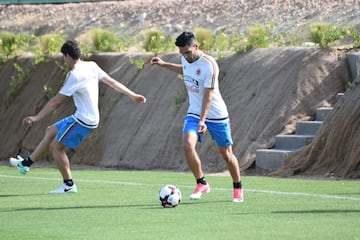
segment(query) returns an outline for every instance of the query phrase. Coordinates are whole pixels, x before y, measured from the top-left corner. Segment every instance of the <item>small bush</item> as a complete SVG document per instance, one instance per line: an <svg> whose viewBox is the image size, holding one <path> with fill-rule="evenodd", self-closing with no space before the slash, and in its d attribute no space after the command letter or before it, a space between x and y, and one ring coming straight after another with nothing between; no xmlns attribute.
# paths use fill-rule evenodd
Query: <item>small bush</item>
<svg viewBox="0 0 360 240"><path fill-rule="evenodd" d="M195 28L194 33L196 37L198 44L199 42L199 47L201 50L208 51L210 50L213 44L213 35L212 31L207 29L201 28Z"/></svg>
<svg viewBox="0 0 360 240"><path fill-rule="evenodd" d="M123 40L118 36L114 33L110 31L98 28L96 28L90 31L93 47L96 52L114 52L124 50L128 47L127 46Z"/></svg>
<svg viewBox="0 0 360 240"><path fill-rule="evenodd" d="M212 45L212 49L217 52L228 51L230 50L230 37L224 33L225 32L221 30L216 32L211 45Z"/></svg>
<svg viewBox="0 0 360 240"><path fill-rule="evenodd" d="M140 57L141 58L137 57L133 58L134 57L129 57L129 61L130 63L135 65L138 69L142 69L144 67L145 61Z"/></svg>
<svg viewBox="0 0 360 240"><path fill-rule="evenodd" d="M230 49L231 51L240 52L246 52L248 47L248 42L246 38L245 34L236 32L234 32L231 34L231 38L229 39L229 43Z"/></svg>
<svg viewBox="0 0 360 240"><path fill-rule="evenodd" d="M186 101L187 93L186 88L184 84L182 84L180 88L177 90L175 98L175 111L178 112L181 108L182 104ZM182 76L178 75L178 78L181 79L182 79Z"/></svg>
<svg viewBox="0 0 360 240"><path fill-rule="evenodd" d="M24 70L19 64L15 63L13 65L15 70L17 71L17 76L11 76L11 79L9 87L6 92L5 99L5 106L7 107L11 102L18 94L18 93L23 86L27 83L29 77L30 71L30 69Z"/></svg>
<svg viewBox="0 0 360 240"><path fill-rule="evenodd" d="M17 35L16 40L18 50L23 51L28 51L31 46L36 38L35 35L22 32Z"/></svg>
<svg viewBox="0 0 360 240"><path fill-rule="evenodd" d="M359 48L360 46L360 32L356 30L350 30L350 33L349 33L351 36L354 42L354 46L355 48Z"/></svg>
<svg viewBox="0 0 360 240"><path fill-rule="evenodd" d="M62 45L64 44L65 40L65 36L57 34L49 34L39 37L39 45L41 53L46 56L46 55L50 55L55 53L59 53Z"/></svg>
<svg viewBox="0 0 360 240"><path fill-rule="evenodd" d="M250 49L255 48L265 48L269 46L271 39L272 41L272 36L271 32L274 26L275 25L269 24L264 25L257 23L248 28L247 31L249 46Z"/></svg>
<svg viewBox="0 0 360 240"><path fill-rule="evenodd" d="M153 52L157 55L161 50L163 50L166 43L165 35L163 32L155 30L151 30L146 33L146 37L144 46L145 50L149 52Z"/></svg>
<svg viewBox="0 0 360 240"><path fill-rule="evenodd" d="M317 24L312 24L310 29L312 41L319 44L319 46L324 47L328 47L328 44L335 41L343 38L344 36L344 31L334 25L332 25L324 23L315 23Z"/></svg>
<svg viewBox="0 0 360 240"><path fill-rule="evenodd" d="M16 35L10 32L5 31L1 31L3 32L0 32L0 53L2 56L3 54L6 60L15 50L16 48Z"/></svg>

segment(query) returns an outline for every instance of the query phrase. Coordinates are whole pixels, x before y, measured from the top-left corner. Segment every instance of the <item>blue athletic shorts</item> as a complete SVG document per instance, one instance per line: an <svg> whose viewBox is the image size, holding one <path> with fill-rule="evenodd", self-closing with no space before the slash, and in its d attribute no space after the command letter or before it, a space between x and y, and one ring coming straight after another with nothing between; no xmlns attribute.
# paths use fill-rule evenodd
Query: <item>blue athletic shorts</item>
<svg viewBox="0 0 360 240"><path fill-rule="evenodd" d="M210 134L212 138L217 144L218 146L225 147L232 145L233 143L231 135L230 125L229 118L227 121L221 122L213 122L205 121L205 123ZM186 116L184 122L184 124L182 132L184 134L189 132L193 132L197 134L198 128L199 119L191 116ZM199 142L201 142L201 140L202 136L199 136Z"/></svg>
<svg viewBox="0 0 360 240"><path fill-rule="evenodd" d="M58 132L55 138L57 141L68 147L72 149L76 149L81 142L82 142L92 129L93 128L88 128L76 122L73 116L69 116L55 123L56 128L57 126Z"/></svg>

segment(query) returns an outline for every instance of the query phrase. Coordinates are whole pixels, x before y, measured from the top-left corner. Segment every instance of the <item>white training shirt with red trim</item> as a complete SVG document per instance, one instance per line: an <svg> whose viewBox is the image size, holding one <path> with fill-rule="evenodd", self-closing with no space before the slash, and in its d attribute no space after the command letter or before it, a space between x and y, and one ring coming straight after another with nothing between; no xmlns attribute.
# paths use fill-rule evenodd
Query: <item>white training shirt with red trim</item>
<svg viewBox="0 0 360 240"><path fill-rule="evenodd" d="M227 107L223 99L219 90L219 85L218 81L219 69L218 65L214 58L204 53L202 53L201 57L193 63L189 63L184 57L181 58L181 62L183 67L183 76L185 85L188 93L189 99L189 103L188 114L198 118L200 117L203 98L205 88L213 88L214 92L210 109L206 118L210 121L220 121L228 118L228 114Z"/></svg>

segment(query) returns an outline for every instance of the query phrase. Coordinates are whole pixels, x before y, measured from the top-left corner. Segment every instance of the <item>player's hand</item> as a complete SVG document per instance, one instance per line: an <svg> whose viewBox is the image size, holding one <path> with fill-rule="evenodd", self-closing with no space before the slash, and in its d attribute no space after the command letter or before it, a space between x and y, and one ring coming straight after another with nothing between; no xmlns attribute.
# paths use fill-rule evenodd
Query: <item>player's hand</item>
<svg viewBox="0 0 360 240"><path fill-rule="evenodd" d="M199 121L198 132L198 134L202 134L206 132L207 131L207 127L205 123L205 121Z"/></svg>
<svg viewBox="0 0 360 240"><path fill-rule="evenodd" d="M30 126L31 127L33 123L37 122L36 121L36 118L33 116L28 116L24 118L23 121L23 125L28 126Z"/></svg>
<svg viewBox="0 0 360 240"><path fill-rule="evenodd" d="M164 62L161 58L157 57L153 57L151 60L151 64L156 64L160 65L160 66L164 64Z"/></svg>
<svg viewBox="0 0 360 240"><path fill-rule="evenodd" d="M136 94L133 98L134 101L140 103L146 103L146 98L142 95Z"/></svg>

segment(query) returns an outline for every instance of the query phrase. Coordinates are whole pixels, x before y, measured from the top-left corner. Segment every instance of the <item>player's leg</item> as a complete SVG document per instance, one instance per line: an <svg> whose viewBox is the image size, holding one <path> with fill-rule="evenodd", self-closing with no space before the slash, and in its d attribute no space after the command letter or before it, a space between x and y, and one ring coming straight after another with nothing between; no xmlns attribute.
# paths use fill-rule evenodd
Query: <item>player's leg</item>
<svg viewBox="0 0 360 240"><path fill-rule="evenodd" d="M244 200L244 195L241 181L240 170L238 160L232 151L232 145L228 145L230 146L224 147L219 146L218 148L220 153L222 157L225 161L228 169L233 181L233 202L243 202Z"/></svg>
<svg viewBox="0 0 360 240"><path fill-rule="evenodd" d="M52 144L51 147L51 151L57 166L64 180L65 179L72 179L72 176L70 168L70 163L67 155L65 151L66 149L66 147L62 144L55 140Z"/></svg>
<svg viewBox="0 0 360 240"><path fill-rule="evenodd" d="M47 127L44 137L34 151L34 152L24 159L23 159L19 156L16 158L11 158L10 161L11 165L17 167L20 173L25 174L29 171L32 164L37 161L41 160L43 156L49 152L51 142L53 141L58 131L55 125L54 125Z"/></svg>
<svg viewBox="0 0 360 240"><path fill-rule="evenodd" d="M195 178L198 179L202 177L203 177L203 175L201 163L200 159L196 151L196 145L198 138L197 134L193 132L188 132L183 134L183 147L187 163Z"/></svg>
<svg viewBox="0 0 360 240"><path fill-rule="evenodd" d="M57 166L63 178L63 184L59 187L61 188L52 191L49 193L75 193L77 192L77 188L73 181L71 172L69 159L65 151L66 150L66 146L65 146L61 143L55 140L54 140L52 144L51 145L51 151Z"/></svg>
<svg viewBox="0 0 360 240"><path fill-rule="evenodd" d="M76 122L74 118L70 116L56 123L56 127L58 128L58 132L54 140L51 145L51 150L56 163L61 174L63 178L63 183L60 188L50 192L51 193L73 193L77 192L77 188L73 181L70 168L70 162L66 153L66 148L76 149L78 146L85 138L92 129L86 127Z"/></svg>
<svg viewBox="0 0 360 240"><path fill-rule="evenodd" d="M232 151L232 145L224 147L218 146L218 149L222 157L226 163L228 169L231 176L233 180L233 182L240 182L240 170L238 160Z"/></svg>
<svg viewBox="0 0 360 240"><path fill-rule="evenodd" d="M191 195L190 194L190 199L200 199L203 193L210 192L210 187L205 178L202 169L201 161L196 151L196 145L198 141L198 137L197 133L198 127L198 119L191 117L186 117L184 124L183 133L183 147L187 163L194 176L196 180L197 185L195 189Z"/></svg>
<svg viewBox="0 0 360 240"><path fill-rule="evenodd" d="M51 143L54 139L58 131L55 125L54 125L47 127L46 133L44 137L32 154L29 155L30 159L34 162L41 160L43 156L49 152Z"/></svg>
<svg viewBox="0 0 360 240"><path fill-rule="evenodd" d="M233 202L243 202L244 199L243 194L243 190L241 180L239 163L237 157L233 154L232 147L233 142L230 131L230 121L218 123L207 123L208 129L212 137L217 143L219 152L226 163L228 169L233 181Z"/></svg>

